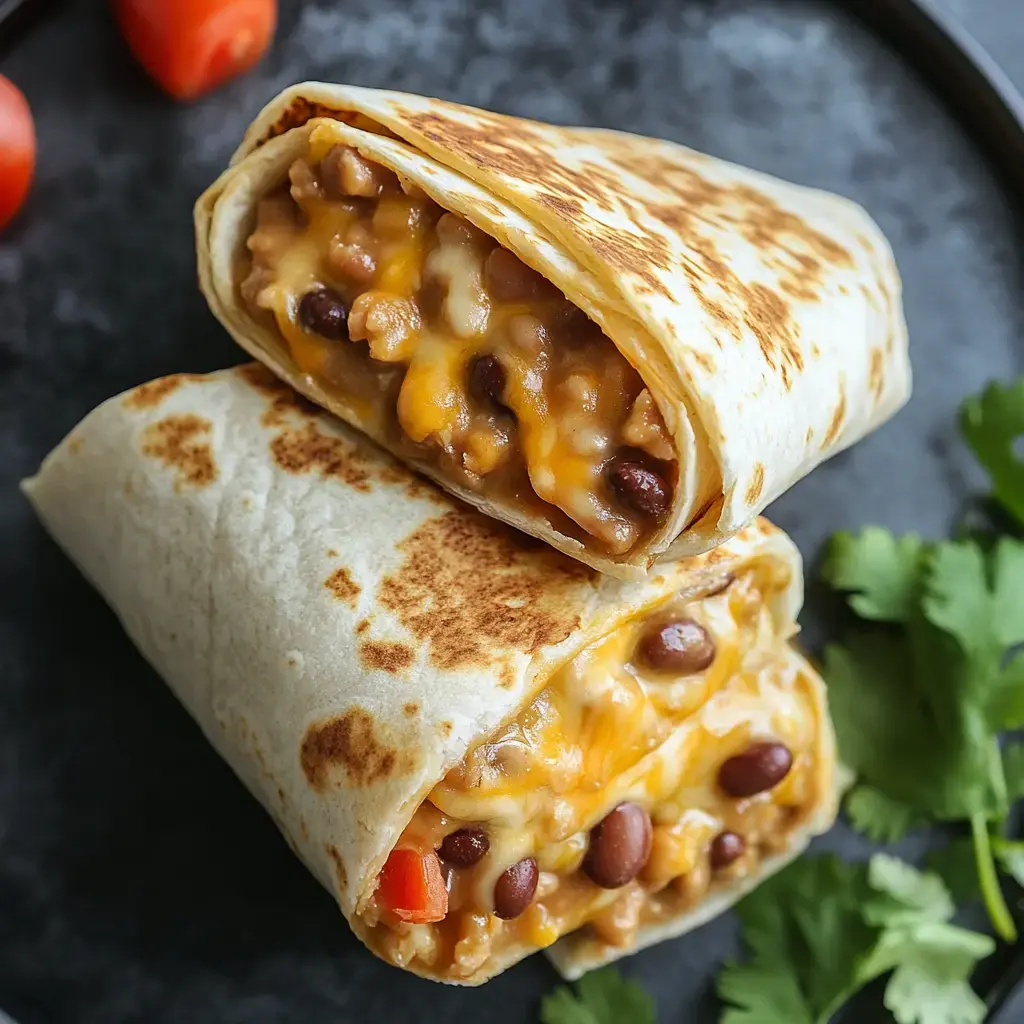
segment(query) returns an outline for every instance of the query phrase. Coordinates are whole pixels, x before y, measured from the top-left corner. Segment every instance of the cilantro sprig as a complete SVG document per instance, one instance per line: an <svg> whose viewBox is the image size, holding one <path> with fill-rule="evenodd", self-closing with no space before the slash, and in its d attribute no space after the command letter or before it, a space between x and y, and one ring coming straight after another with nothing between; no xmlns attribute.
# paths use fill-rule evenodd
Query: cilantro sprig
<svg viewBox="0 0 1024 1024"><path fill-rule="evenodd" d="M575 992L567 986L560 986L542 1000L540 1018L542 1024L620 1024L627 1021L633 1024L655 1024L655 1007L650 996L638 983L624 979L614 968L605 968L587 974L576 983Z"/></svg>
<svg viewBox="0 0 1024 1024"><path fill-rule="evenodd" d="M984 547L977 539L926 542L912 533L898 538L878 527L868 527L858 534L836 533L829 546L822 575L834 588L847 594L849 605L861 621L838 643L826 648L824 666L842 760L857 773L860 782L847 797L846 810L855 827L877 841L892 841L923 820L968 822L980 890L997 934L1009 941L1016 940L1016 928L1003 898L997 874L1000 835L1012 804L1024 791L1024 749L1018 744L1000 744L1000 733L1024 726L1024 655L1015 649L1024 642L1024 542L1005 536ZM1024 429L1024 383L1004 388L996 385L964 403L960 421L970 444L991 475L995 496L1024 523L1024 463L1013 453L1013 438Z"/></svg>
<svg viewBox="0 0 1024 1024"><path fill-rule="evenodd" d="M890 972L883 1001L899 1024L980 1024L986 1008L967 981L977 961L994 951L992 938L949 924L956 906L938 874L922 873L898 859L877 853L867 865L845 864L833 856L805 857L766 882L741 902L738 908L750 960L726 965L717 979L718 994L727 1006L720 1024L825 1024L853 994L876 978Z"/></svg>

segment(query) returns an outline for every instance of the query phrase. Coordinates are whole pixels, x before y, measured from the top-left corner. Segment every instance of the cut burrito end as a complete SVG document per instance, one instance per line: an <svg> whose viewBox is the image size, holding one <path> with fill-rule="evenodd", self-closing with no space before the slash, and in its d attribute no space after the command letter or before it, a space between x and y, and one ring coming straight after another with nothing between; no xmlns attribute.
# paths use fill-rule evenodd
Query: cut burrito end
<svg viewBox="0 0 1024 1024"><path fill-rule="evenodd" d="M419 186L359 152L347 127L329 122L311 130L305 150L290 163L285 180L259 200L238 284L249 314L282 337L295 368L370 426L370 432L408 462L429 463L434 473L492 505L506 504L525 517L540 517L562 536L614 558L623 557L666 524L678 473L676 447L655 399L639 374L594 321L543 276L466 218L443 208Z"/></svg>
<svg viewBox="0 0 1024 1024"><path fill-rule="evenodd" d="M762 519L704 556L663 564L643 581L624 583L600 574L461 504L384 455L365 438L302 400L259 366L152 382L99 407L52 453L24 488L50 531L115 609L126 630L338 903L357 934L379 957L426 977L456 984L479 984L535 950L546 949L569 975L688 929L729 904L830 824L835 813L835 754L822 681L789 644L801 598L800 557L787 537Z"/></svg>
<svg viewBox="0 0 1024 1024"><path fill-rule="evenodd" d="M909 394L909 367L898 276L888 244L864 212L844 200L769 178L665 142L599 130L555 127L402 94L310 83L285 92L257 118L233 164L196 204L200 280L211 307L240 344L313 401L333 411L459 497L600 570L624 579L641 578L655 562L705 551L740 529L795 480L887 418Z"/></svg>
<svg viewBox="0 0 1024 1024"><path fill-rule="evenodd" d="M757 669L758 631L768 628L753 571L742 571L719 594L666 603L619 627L557 671L538 696L513 721L470 751L427 796L403 831L356 916L356 926L371 949L390 962L447 981L476 984L538 949L560 943L554 958L565 968L608 961L689 927L803 849L809 834L831 825L834 757L818 681L797 656L769 642Z"/></svg>

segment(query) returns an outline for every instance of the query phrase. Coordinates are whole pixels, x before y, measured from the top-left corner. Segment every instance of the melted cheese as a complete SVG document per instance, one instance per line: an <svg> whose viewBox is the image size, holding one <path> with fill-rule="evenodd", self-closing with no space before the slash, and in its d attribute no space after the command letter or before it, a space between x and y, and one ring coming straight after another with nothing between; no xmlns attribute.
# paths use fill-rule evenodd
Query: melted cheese
<svg viewBox="0 0 1024 1024"><path fill-rule="evenodd" d="M453 872L448 918L437 927L444 938L438 960L452 976L471 977L497 948L528 953L590 923L590 941L627 945L637 927L678 913L702 899L712 879L707 855L712 838L726 829L744 835L750 851L729 869L731 878L755 871L762 855L785 848L792 829L809 815L830 783L826 748L828 729L821 720L815 681L804 674L800 662L785 655L789 623L780 623L771 613L772 598L787 581L773 566L755 560L723 592L684 604L672 601L647 610L602 638L554 673L541 693L514 721L474 750L431 792L402 836L424 850L437 849L447 832L471 823L487 830L490 851L476 867ZM648 809L655 829L650 857L636 880L617 890L599 889L579 869L589 844L589 829L624 800ZM650 675L632 660L638 641L653 616L668 612L697 619L716 639L716 658L704 672L676 678ZM722 763L764 736L784 741L794 755L793 767L784 781L769 791L739 801L722 794L716 780ZM510 865L529 855L536 858L541 877L533 903L519 918L504 922L488 914L498 876ZM374 941L386 948L391 940L380 935Z"/></svg>
<svg viewBox="0 0 1024 1024"><path fill-rule="evenodd" d="M484 490L487 477L507 469L510 482L519 476L517 450L533 491L542 501L557 507L611 554L623 554L638 542L645 525L617 505L603 477L607 462L621 444L634 444L641 435L629 416L638 396L646 395L641 445L650 448L649 437L658 439L658 457L674 458L657 410L638 375L607 338L598 334L582 345L518 344L508 326L515 315L545 324L564 314L567 300L554 293L527 302L499 303L488 294L483 279L484 261L495 241L467 227L466 238L448 232L439 238L430 230L442 210L420 193L414 196L387 191L375 201L370 222L366 221L367 206L295 192L305 223L296 227L285 250L273 261L273 282L260 301L270 308L297 367L353 410L365 375L352 374L349 357L338 359L337 343L307 332L296 322L298 303L304 293L317 285L335 288L350 304L367 289L410 301L419 294L427 274L444 286L442 315L427 323L410 345L397 408L397 422L413 444L436 444L468 478L469 485ZM512 427L498 409L479 409L468 393L468 363L481 352L497 354L507 373L505 402L516 416ZM371 237L376 268L370 280L352 281L330 263L331 248L350 245L348 232L355 228ZM321 123L311 132L308 161L313 168L342 140L335 126ZM591 380L594 401L580 406L562 384L580 373ZM370 417L377 424L396 412L389 408Z"/></svg>

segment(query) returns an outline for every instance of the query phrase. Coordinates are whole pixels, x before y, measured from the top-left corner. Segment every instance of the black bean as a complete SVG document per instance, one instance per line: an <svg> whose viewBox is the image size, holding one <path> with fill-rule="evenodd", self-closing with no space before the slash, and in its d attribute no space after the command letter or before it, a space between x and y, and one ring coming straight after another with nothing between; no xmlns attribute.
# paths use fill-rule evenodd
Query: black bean
<svg viewBox="0 0 1024 1024"><path fill-rule="evenodd" d="M705 628L691 618L680 618L674 620L653 624L642 635L637 647L637 657L644 665L655 670L683 675L701 672L713 662L715 655L715 645L711 636Z"/></svg>
<svg viewBox="0 0 1024 1024"><path fill-rule="evenodd" d="M713 870L720 870L730 865L743 855L747 846L742 836L730 831L723 831L713 839L710 849L710 864Z"/></svg>
<svg viewBox="0 0 1024 1024"><path fill-rule="evenodd" d="M646 517L654 519L663 517L668 510L670 503L669 489L665 481L660 475L637 462L629 461L619 461L613 463L608 472L608 478L612 489L619 501L628 508Z"/></svg>
<svg viewBox="0 0 1024 1024"><path fill-rule="evenodd" d="M792 753L784 744L773 741L763 741L751 745L743 752L728 759L721 765L718 775L719 785L728 795L739 798L752 796L771 789L780 783L790 771L793 761Z"/></svg>
<svg viewBox="0 0 1024 1024"><path fill-rule="evenodd" d="M332 340L348 340L347 318L347 311L342 297L331 288L321 287L305 293L299 303L298 316L302 325L306 330Z"/></svg>
<svg viewBox="0 0 1024 1024"><path fill-rule="evenodd" d="M612 811L591 831L589 847L582 866L584 871L595 884L608 889L620 887L633 879L642 869L650 856L653 834L650 818L645 810L635 803L622 803Z"/></svg>
<svg viewBox="0 0 1024 1024"><path fill-rule="evenodd" d="M479 402L502 405L504 392L507 380L507 375L504 365L492 354L484 354L473 359L469 365L469 390Z"/></svg>
<svg viewBox="0 0 1024 1024"><path fill-rule="evenodd" d="M505 870L495 883L494 894L495 914L502 919L514 919L525 911L531 902L537 887L539 874L536 860L528 856Z"/></svg>
<svg viewBox="0 0 1024 1024"><path fill-rule="evenodd" d="M489 849L489 839L482 830L470 828L463 828L447 835L442 842L439 852L443 861L456 867L462 868L472 866L482 859Z"/></svg>

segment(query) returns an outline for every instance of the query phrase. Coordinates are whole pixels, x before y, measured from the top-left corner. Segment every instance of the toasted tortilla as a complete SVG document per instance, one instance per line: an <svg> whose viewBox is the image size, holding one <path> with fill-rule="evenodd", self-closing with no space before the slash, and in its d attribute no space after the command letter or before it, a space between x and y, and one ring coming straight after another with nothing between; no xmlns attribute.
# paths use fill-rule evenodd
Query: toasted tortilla
<svg viewBox="0 0 1024 1024"><path fill-rule="evenodd" d="M282 92L256 118L228 169L199 200L195 212L200 283L213 311L243 348L299 391L386 445L379 419L338 399L297 368L277 328L253 316L240 296L239 287L257 200L284 180L290 163L305 152L310 131L327 125L337 138L413 182L443 207L467 218L548 279L598 324L643 378L672 436L680 470L671 508L662 525L624 555L613 557L560 532L541 516L485 497L447 478L427 461L415 467L476 506L602 571L627 579L640 578L657 561L704 552L739 530L798 479L881 424L905 402L910 392L910 369L899 276L889 245L870 217L851 201L777 180L671 143L617 132L547 125L413 95L309 82Z"/></svg>
<svg viewBox="0 0 1024 1024"><path fill-rule="evenodd" d="M768 607L781 639L781 662L812 682L818 727L818 802L783 856L764 862L763 872L773 870L834 819L834 746L821 680L786 644L803 596L799 554L786 536L762 518L706 555L664 565L642 582L626 583L603 575L468 508L391 459L363 436L302 400L258 365L205 375L179 375L154 381L102 404L66 437L23 488L47 528L114 609L131 639L194 717L208 739L273 818L293 849L334 897L358 936L368 938L359 912L373 895L379 871L417 807L458 760L521 711L558 667L591 643L671 594L699 595L752 559L767 559L786 580ZM641 931L634 946L623 950L565 938L552 951L556 963L569 977L718 914L761 876L715 886L707 900L678 918ZM490 960L463 983L481 983L524 954ZM746 714L745 707L721 696L708 715ZM414 962L415 973L438 976Z"/></svg>

